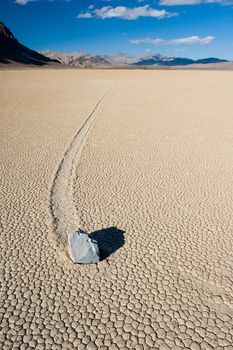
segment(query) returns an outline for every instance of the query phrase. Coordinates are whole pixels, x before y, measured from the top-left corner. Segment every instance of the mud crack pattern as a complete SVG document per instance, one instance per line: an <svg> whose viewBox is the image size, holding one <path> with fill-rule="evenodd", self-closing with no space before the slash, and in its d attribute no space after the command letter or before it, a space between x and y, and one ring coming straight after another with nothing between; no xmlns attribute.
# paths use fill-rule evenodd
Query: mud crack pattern
<svg viewBox="0 0 233 350"><path fill-rule="evenodd" d="M199 350L233 350L232 289L232 222L233 184L232 176L233 160L232 99L233 77L231 72L79 71L0 71L1 106L0 171L1 186L0 211L1 284L0 297L0 348L4 350L18 349L55 350L88 349L180 350L184 349ZM79 157L75 159L72 185L76 211L82 227L90 232L112 232L111 227L116 227L115 233L124 231L125 243L97 265L80 266L61 258L61 252L55 243L49 203L52 183L57 168L76 133L111 84L115 91L106 101L100 117L96 120Z"/></svg>

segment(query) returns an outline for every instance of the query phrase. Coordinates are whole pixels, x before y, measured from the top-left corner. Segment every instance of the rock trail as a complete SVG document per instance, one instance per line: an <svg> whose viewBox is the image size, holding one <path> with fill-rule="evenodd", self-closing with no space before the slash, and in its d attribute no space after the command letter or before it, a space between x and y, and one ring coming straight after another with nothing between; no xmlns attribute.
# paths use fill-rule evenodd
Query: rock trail
<svg viewBox="0 0 233 350"><path fill-rule="evenodd" d="M105 102L112 92L112 86L99 100L81 127L75 135L59 165L54 177L50 195L50 209L53 220L54 229L58 243L65 244L69 233L73 231L79 227L80 222L73 199L73 180L75 169L77 165L76 161L78 156L79 155L93 124L98 116L101 112Z"/></svg>

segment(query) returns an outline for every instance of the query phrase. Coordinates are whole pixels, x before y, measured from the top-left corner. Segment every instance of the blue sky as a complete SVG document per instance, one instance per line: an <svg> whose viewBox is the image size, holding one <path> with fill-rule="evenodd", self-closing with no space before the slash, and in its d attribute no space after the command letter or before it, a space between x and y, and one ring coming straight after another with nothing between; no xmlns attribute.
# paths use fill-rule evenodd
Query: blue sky
<svg viewBox="0 0 233 350"><path fill-rule="evenodd" d="M36 50L44 50L48 49L67 52L78 51L103 54L110 54L118 52L124 52L132 54L150 51L172 56L179 56L195 58L200 58L213 56L233 60L233 0L155 0L151 1L141 0L53 0L0 0L1 19L13 32L22 43Z"/></svg>

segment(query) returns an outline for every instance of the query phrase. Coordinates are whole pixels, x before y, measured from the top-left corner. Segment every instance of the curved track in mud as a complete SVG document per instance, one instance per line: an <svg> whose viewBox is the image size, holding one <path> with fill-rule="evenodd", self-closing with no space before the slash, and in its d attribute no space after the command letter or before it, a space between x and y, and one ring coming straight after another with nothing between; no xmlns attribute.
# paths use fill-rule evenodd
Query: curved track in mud
<svg viewBox="0 0 233 350"><path fill-rule="evenodd" d="M79 225L79 219L77 215L72 192L72 180L76 165L77 165L75 161L80 152L90 130L97 117L101 112L104 104L107 98L112 92L112 86L101 98L97 103L92 111L81 127L75 135L59 165L52 183L52 186L50 194L50 209L53 220L53 225L57 240L61 243L65 244L68 233L74 231Z"/></svg>

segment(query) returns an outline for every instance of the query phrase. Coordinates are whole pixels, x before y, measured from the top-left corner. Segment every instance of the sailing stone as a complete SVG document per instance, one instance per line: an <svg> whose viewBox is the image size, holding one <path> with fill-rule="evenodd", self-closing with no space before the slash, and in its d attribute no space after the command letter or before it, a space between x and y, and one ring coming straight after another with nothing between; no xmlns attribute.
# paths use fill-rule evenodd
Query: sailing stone
<svg viewBox="0 0 233 350"><path fill-rule="evenodd" d="M83 264L97 263L100 259L99 254L99 249L97 241L91 239L86 233L79 229L74 232L68 235L68 246L69 254L73 262Z"/></svg>

